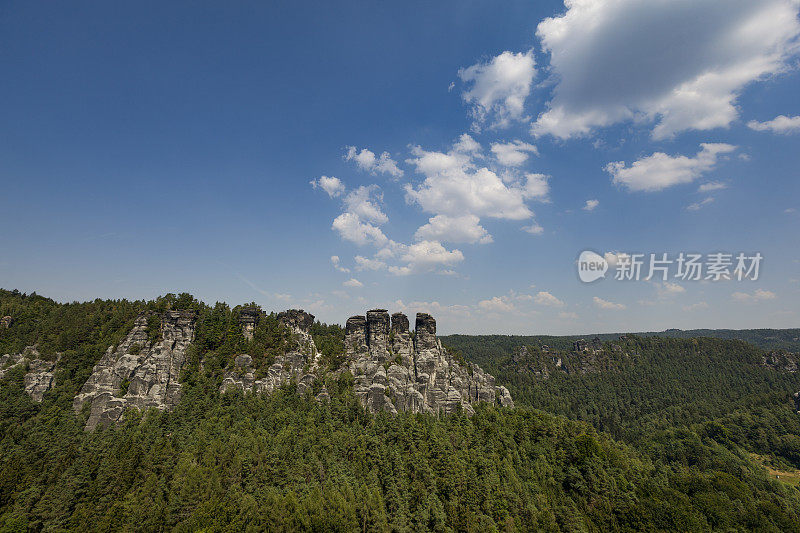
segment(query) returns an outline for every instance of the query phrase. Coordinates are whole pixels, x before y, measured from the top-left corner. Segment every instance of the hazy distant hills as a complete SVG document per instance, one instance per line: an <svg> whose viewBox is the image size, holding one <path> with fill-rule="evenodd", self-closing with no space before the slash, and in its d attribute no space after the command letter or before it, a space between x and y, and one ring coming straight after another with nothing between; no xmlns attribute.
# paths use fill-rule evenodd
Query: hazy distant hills
<svg viewBox="0 0 800 533"><path fill-rule="evenodd" d="M760 348L768 350L781 349L792 351L800 351L800 327L789 329L745 329L741 330L723 329L694 329L690 330L670 329L659 332L645 332L633 333L638 336L649 337L689 338L702 337L742 340ZM613 340L626 333L605 333L599 334L589 333L582 335L558 336L539 335L535 336L503 335L459 335L441 336L442 341L446 344L451 344L451 340L461 337L474 337L496 341L502 338L505 341L500 344L511 348L522 345L537 344L544 344L561 349L567 349L571 346L573 341L583 338L588 339L596 337L603 341Z"/></svg>

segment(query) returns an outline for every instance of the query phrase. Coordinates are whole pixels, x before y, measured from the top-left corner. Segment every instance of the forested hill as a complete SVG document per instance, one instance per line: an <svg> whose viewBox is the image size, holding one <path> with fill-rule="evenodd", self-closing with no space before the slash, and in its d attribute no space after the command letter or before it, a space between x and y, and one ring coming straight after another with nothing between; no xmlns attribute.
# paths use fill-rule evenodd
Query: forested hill
<svg viewBox="0 0 800 533"><path fill-rule="evenodd" d="M800 435L789 392L797 387L797 374L759 364L766 352L738 341L629 338L618 346L588 347L594 359L587 366L584 353L565 352L560 364L538 344L494 358L499 349L486 342L473 352L466 343L456 358L479 360L514 392L517 408L500 408L486 401L475 404L474 414L370 413L356 397L352 376L345 372L324 377L329 401L321 402L291 383L268 393L219 392L226 371L246 349L255 361L268 362L281 354L288 334L271 314L248 341L239 323L243 306L207 305L186 294L165 296L152 301L100 300L62 305L44 297L0 290L0 317L12 317L0 326L0 354L23 351L22 360L0 369L0 531L667 531L793 531L800 522L800 495L794 475L800 464ZM128 409L121 422L86 431L87 407L76 414L72 403L101 357L122 343L142 313L189 313L197 317L195 334L180 372L181 396L170 411ZM326 361L339 362L345 357L343 327L316 323L310 330ZM27 392L30 361L24 357L31 345L41 365L55 362L53 383L36 402ZM150 320L142 329L142 343L164 334ZM569 374L561 368L587 370Z"/></svg>
<svg viewBox="0 0 800 533"><path fill-rule="evenodd" d="M744 329L740 330L726 329L694 329L690 330L670 329L659 332L639 332L634 334L641 337L690 338L707 337L712 338L741 340L760 348L768 350L781 349L800 352L800 328L791 328L787 329ZM596 337L604 341L614 340L629 333L589 333L581 335L556 336L538 335L532 336L510 335L458 335L442 336L443 342L457 344L462 341L454 340L463 337L473 337L486 347L490 346L506 350L519 346L534 344L545 344L567 348L575 341L581 339L590 339Z"/></svg>

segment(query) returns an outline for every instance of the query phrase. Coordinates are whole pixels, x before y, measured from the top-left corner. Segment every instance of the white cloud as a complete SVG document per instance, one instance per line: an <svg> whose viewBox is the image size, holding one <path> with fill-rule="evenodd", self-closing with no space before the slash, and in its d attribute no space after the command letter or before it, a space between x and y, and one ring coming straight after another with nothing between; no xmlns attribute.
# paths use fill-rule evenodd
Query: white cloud
<svg viewBox="0 0 800 533"><path fill-rule="evenodd" d="M687 210L692 211L698 211L704 206L714 202L716 200L712 197L709 197L699 202L693 203L687 206Z"/></svg>
<svg viewBox="0 0 800 533"><path fill-rule="evenodd" d="M769 131L780 134L788 134L800 131L800 116L789 117L784 115L780 115L769 121L761 122L753 120L747 123L748 127L756 131Z"/></svg>
<svg viewBox="0 0 800 533"><path fill-rule="evenodd" d="M522 230L533 235L540 235L544 233L544 228L535 222L530 225L522 227Z"/></svg>
<svg viewBox="0 0 800 533"><path fill-rule="evenodd" d="M756 289L752 294L741 292L735 292L731 295L732 299L740 302L751 303L755 302L775 299L776 295L774 292L762 289Z"/></svg>
<svg viewBox="0 0 800 533"><path fill-rule="evenodd" d="M738 117L736 98L747 84L783 70L797 48L796 36L800 33L796 0L707 0L685 1L662 0L565 0L566 13L543 20L536 29L544 50L550 54L550 65L556 85L548 110L540 115L533 128L535 135L549 134L562 138L588 134L595 128L629 120L657 121L653 133L654 138L666 138L686 129L704 130L727 126Z"/></svg>
<svg viewBox="0 0 800 533"><path fill-rule="evenodd" d="M705 183L701 184L698 190L699 193L703 193L710 192L725 189L729 186L725 183L717 181L712 181Z"/></svg>
<svg viewBox="0 0 800 533"><path fill-rule="evenodd" d="M562 307L565 305L563 301L560 300L547 291L540 291L534 298L534 303L541 305L556 307Z"/></svg>
<svg viewBox="0 0 800 533"><path fill-rule="evenodd" d="M549 176L537 173L525 173L525 186L523 192L523 197L527 199L538 199L546 202L549 192L549 186L548 182Z"/></svg>
<svg viewBox="0 0 800 533"><path fill-rule="evenodd" d="M397 165L388 152L384 152L377 156L371 151L365 148L359 151L355 146L348 146L344 159L350 161L354 161L359 168L373 174L382 173L388 174L396 178L402 177L403 172Z"/></svg>
<svg viewBox="0 0 800 533"><path fill-rule="evenodd" d="M601 309L608 310L623 310L627 307L623 304L617 303L605 300L595 296L593 299L595 306Z"/></svg>
<svg viewBox="0 0 800 533"><path fill-rule="evenodd" d="M499 163L506 166L518 167L527 161L530 154L538 155L538 150L534 145L518 140L506 143L492 143L490 148Z"/></svg>
<svg viewBox="0 0 800 533"><path fill-rule="evenodd" d="M479 243L484 244L492 242L492 238L484 228L479 225L480 219L474 215L466 215L459 217L452 217L445 215L439 215L430 218L428 223L422 226L416 231L415 236L416 240L442 241L456 243Z"/></svg>
<svg viewBox="0 0 800 533"><path fill-rule="evenodd" d="M352 288L359 288L363 287L363 283L354 278L351 278L351 279L344 282L343 283L344 286Z"/></svg>
<svg viewBox="0 0 800 533"><path fill-rule="evenodd" d="M357 255L354 259L356 263L356 270L362 271L365 270L380 270L386 268L386 263L378 259L372 259Z"/></svg>
<svg viewBox="0 0 800 533"><path fill-rule="evenodd" d="M497 296L490 299L481 301L478 304L481 309L494 312L510 312L516 309L513 303L509 302L506 298Z"/></svg>
<svg viewBox="0 0 800 533"><path fill-rule="evenodd" d="M378 204L382 201L382 197L376 184L368 186L361 186L351 192L345 197L344 202L345 210L358 216L361 220L374 223L380 225L388 221L388 217L383 213Z"/></svg>
<svg viewBox="0 0 800 533"><path fill-rule="evenodd" d="M345 186L339 179L335 177L321 176L321 177L310 182L313 188L322 188L331 198L340 196L345 190Z"/></svg>
<svg viewBox="0 0 800 533"><path fill-rule="evenodd" d="M724 154L734 151L736 147L728 144L720 143L703 143L700 150L694 158L681 155L671 156L659 151L635 162L627 168L624 161L613 162L606 165L605 170L612 175L613 183L624 186L631 191L658 191L673 185L692 182L705 173L713 169L720 154Z"/></svg>
<svg viewBox="0 0 800 533"><path fill-rule="evenodd" d="M485 216L504 219L520 220L532 217L532 212L524 203L527 193L521 184L508 185L494 172L486 168L477 168L467 154L453 151L447 153L426 151L417 146L412 149L413 158L408 160L426 179L416 187L411 184L406 185L406 193L409 200L417 203L427 212L455 217L470 214L480 217Z"/></svg>
<svg viewBox="0 0 800 533"><path fill-rule="evenodd" d="M406 304L401 300L396 300L393 307L401 312L406 313L410 315L413 311L425 312L429 313L438 318L443 316L466 317L472 315L469 306L455 304L451 305L444 305L437 301L428 302L422 301L416 301Z"/></svg>
<svg viewBox="0 0 800 533"><path fill-rule="evenodd" d="M576 320L579 318L577 314L573 312L572 312L563 311L559 312L558 317L563 320Z"/></svg>
<svg viewBox="0 0 800 533"><path fill-rule="evenodd" d="M431 270L436 267L455 264L463 261L464 257L461 251L457 250L447 250L440 242L434 241L423 241L404 247L400 259L407 264L403 267L390 268L391 272L401 275L422 271Z"/></svg>
<svg viewBox="0 0 800 533"><path fill-rule="evenodd" d="M685 288L677 283L664 282L656 284L656 288L659 296L663 298L670 297L685 292Z"/></svg>
<svg viewBox="0 0 800 533"><path fill-rule="evenodd" d="M590 200L586 200L586 202L583 208L582 209L586 211L593 211L599 205L599 201L596 199L588 199Z"/></svg>
<svg viewBox="0 0 800 533"><path fill-rule="evenodd" d="M332 264L336 270L337 270L344 273L349 273L350 271L349 269L342 266L341 265L339 256L335 255L333 255L330 259Z"/></svg>
<svg viewBox="0 0 800 533"><path fill-rule="evenodd" d="M453 146L453 150L457 152L466 153L476 153L481 151L481 145L476 141L469 134L463 133L459 138Z"/></svg>
<svg viewBox="0 0 800 533"><path fill-rule="evenodd" d="M386 245L389 240L379 228L369 223L365 223L361 221L357 214L346 212L335 218L332 224L332 229L336 230L340 235L342 239L349 241L361 246L372 244L379 247Z"/></svg>
<svg viewBox="0 0 800 533"><path fill-rule="evenodd" d="M533 50L523 53L514 53L506 51L484 63L478 63L467 68L459 70L458 75L463 82L472 85L462 95L465 102L472 105L471 112L476 130L487 120L492 120L492 127L507 127L512 120L518 120L522 118L525 100L530 93L532 82L536 73Z"/></svg>

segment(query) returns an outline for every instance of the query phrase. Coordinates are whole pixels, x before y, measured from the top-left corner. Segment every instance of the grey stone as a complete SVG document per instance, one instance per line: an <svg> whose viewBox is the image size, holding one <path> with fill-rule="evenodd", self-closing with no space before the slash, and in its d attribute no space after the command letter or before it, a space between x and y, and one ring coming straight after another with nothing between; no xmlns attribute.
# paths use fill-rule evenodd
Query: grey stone
<svg viewBox="0 0 800 533"><path fill-rule="evenodd" d="M132 330L117 347L110 347L94 368L91 375L74 400L73 409L79 413L87 402L91 403L90 414L85 430L91 430L100 425L107 425L120 420L128 408L148 409L155 408L160 410L171 409L180 399L179 375L184 362L186 349L194 339L196 315L193 311L168 311L161 316L161 337L151 344L147 332L147 314L138 316Z"/></svg>

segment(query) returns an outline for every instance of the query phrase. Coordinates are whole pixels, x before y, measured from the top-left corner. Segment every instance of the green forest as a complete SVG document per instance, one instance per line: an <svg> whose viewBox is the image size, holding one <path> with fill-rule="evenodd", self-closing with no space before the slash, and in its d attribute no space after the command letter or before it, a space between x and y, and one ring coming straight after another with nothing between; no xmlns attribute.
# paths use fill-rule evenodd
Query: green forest
<svg viewBox="0 0 800 533"><path fill-rule="evenodd" d="M562 372L551 366L547 379L530 370L548 364L553 352L569 357L572 339L549 337L547 358L538 340L502 337L449 336L442 340L458 357L477 363L512 391L516 409L479 404L475 415L371 414L360 405L347 372L325 382L332 400L320 404L289 385L272 394L219 393L223 371L237 354L249 352L262 370L284 349L290 334L271 313L260 322L251 341L243 337L237 316L244 306L207 305L186 294L170 294L151 301L102 300L64 305L35 294L0 290L0 316L13 316L13 325L0 331L0 354L17 353L34 344L43 358L59 359L55 387L37 404L24 391L24 367L10 368L0 382L0 531L794 531L800 523L800 487L792 476L800 467L800 416L795 411L793 393L800 390L800 375L760 365L764 348L734 339L629 336L621 341L603 340L607 357L600 370L583 374ZM191 308L198 314L196 334L181 376L182 398L173 412L129 410L122 424L85 432L86 410L76 415L71 402L104 352L122 340L140 313ZM311 332L328 368L337 368L345 359L341 326L316 323ZM519 346L527 346L527 359L514 358ZM154 322L148 333L160 335Z"/></svg>

